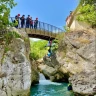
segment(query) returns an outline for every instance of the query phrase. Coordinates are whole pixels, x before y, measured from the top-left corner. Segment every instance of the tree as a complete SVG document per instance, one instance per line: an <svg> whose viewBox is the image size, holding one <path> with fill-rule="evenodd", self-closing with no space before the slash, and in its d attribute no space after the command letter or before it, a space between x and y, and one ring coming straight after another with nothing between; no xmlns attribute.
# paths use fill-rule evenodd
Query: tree
<svg viewBox="0 0 96 96"><path fill-rule="evenodd" d="M6 28L9 24L9 22L10 10L17 4L13 1L15 0L0 0L0 30L2 30Z"/></svg>
<svg viewBox="0 0 96 96"><path fill-rule="evenodd" d="M96 1L94 0L80 0L79 6L78 10L80 14L79 15L77 18L77 20L87 22L91 24L92 26L96 26L96 12L95 3Z"/></svg>
<svg viewBox="0 0 96 96"><path fill-rule="evenodd" d="M38 60L39 58L43 58L45 54L46 54L48 49L46 48L48 47L44 47L47 45L48 41L42 40L36 41L32 41L31 39L30 43L31 47L30 59L33 58L34 60Z"/></svg>
<svg viewBox="0 0 96 96"><path fill-rule="evenodd" d="M94 4L96 0L80 0L80 4L82 5L86 4L84 5L89 4L91 5Z"/></svg>

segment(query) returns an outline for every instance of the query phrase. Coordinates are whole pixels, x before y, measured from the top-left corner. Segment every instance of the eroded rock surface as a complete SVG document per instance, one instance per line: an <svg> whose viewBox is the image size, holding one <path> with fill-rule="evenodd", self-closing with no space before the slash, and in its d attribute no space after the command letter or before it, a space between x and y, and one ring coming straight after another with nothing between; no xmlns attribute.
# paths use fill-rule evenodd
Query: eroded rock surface
<svg viewBox="0 0 96 96"><path fill-rule="evenodd" d="M85 95L86 93L86 96L90 95L94 95L96 92L93 92L93 88L96 87L96 56L96 29L90 29L86 30L82 30L66 33L64 34L64 38L62 38L62 40L59 45L58 51L56 52L55 59L56 62L52 62L53 58L51 56L51 60L47 59L43 59L45 60L45 64L56 69L60 72L63 73L64 77L70 78L70 82L72 83L73 91L79 94Z"/></svg>
<svg viewBox="0 0 96 96"><path fill-rule="evenodd" d="M31 65L29 57L30 51L30 44L29 39L25 31L20 29L11 28L8 30L12 31L9 35L7 33L6 37L8 38L3 38L1 42L0 43L0 96L30 96L30 89L32 80L31 71L32 73L31 69ZM17 33L11 33L14 31ZM15 35L13 36L12 34L13 34Z"/></svg>

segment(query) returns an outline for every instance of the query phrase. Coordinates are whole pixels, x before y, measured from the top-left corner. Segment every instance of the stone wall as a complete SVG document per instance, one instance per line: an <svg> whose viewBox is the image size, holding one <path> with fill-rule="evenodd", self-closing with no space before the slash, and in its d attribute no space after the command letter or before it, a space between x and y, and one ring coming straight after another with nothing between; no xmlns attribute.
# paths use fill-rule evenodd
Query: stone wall
<svg viewBox="0 0 96 96"><path fill-rule="evenodd" d="M91 25L85 22L79 21L78 22L77 17L79 13L74 14L74 12L73 12L67 17L66 22L66 26L70 28L71 31L80 30L88 29L92 27Z"/></svg>
<svg viewBox="0 0 96 96"><path fill-rule="evenodd" d="M73 29L73 31L76 30L81 30L89 28L91 28L91 25L85 22L79 21L75 18L78 16L74 16L74 19L70 27L71 32Z"/></svg>

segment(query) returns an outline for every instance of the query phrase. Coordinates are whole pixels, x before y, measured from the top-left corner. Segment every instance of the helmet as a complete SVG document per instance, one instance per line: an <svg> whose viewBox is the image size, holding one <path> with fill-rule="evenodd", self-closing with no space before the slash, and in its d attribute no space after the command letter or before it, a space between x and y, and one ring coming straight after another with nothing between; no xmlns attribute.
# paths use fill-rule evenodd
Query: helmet
<svg viewBox="0 0 96 96"><path fill-rule="evenodd" d="M20 14L17 15L20 16Z"/></svg>

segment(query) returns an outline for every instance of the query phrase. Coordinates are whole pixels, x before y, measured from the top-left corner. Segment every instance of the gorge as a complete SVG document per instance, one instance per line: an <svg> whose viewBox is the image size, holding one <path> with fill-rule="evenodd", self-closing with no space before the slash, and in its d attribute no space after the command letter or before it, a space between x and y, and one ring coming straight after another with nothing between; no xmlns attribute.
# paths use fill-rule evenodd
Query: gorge
<svg viewBox="0 0 96 96"><path fill-rule="evenodd" d="M49 58L45 56L43 59L43 61L31 61L29 57L30 51L30 43L27 35L26 32L19 30L21 29L9 28L10 32L5 35L5 37L0 38L0 96L27 96L31 93L30 92L31 85L38 84L39 82L39 75L38 71L44 74L47 79L49 78L51 81L56 82L68 82L68 81L72 84L73 90L76 96L88 96L90 95L95 96L96 92L96 91L92 89L95 89L96 85L96 74L95 76L96 70L95 56L96 44L95 46L96 37L95 32L96 34L96 30L92 29L85 30L81 30L68 33L64 33L64 37L59 44L58 50Z"/></svg>

